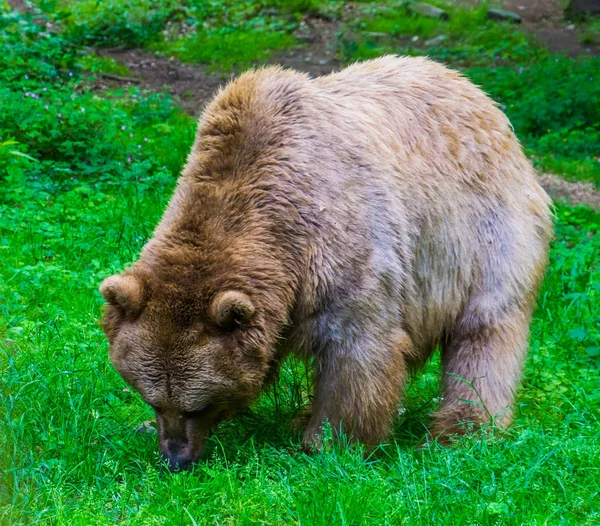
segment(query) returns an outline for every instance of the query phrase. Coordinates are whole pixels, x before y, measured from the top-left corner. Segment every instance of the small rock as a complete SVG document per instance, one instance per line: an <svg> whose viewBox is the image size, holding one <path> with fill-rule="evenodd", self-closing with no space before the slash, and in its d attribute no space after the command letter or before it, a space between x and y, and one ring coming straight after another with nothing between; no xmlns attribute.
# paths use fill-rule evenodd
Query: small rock
<svg viewBox="0 0 600 526"><path fill-rule="evenodd" d="M311 34L297 34L296 37L299 40L311 43L315 41L316 40L316 36Z"/></svg>
<svg viewBox="0 0 600 526"><path fill-rule="evenodd" d="M440 35L438 36L433 38L426 41L425 45L429 47L435 47L441 44L447 37L444 35Z"/></svg>
<svg viewBox="0 0 600 526"><path fill-rule="evenodd" d="M384 38L389 36L389 34L388 33L378 32L364 32L363 35L369 38Z"/></svg>
<svg viewBox="0 0 600 526"><path fill-rule="evenodd" d="M488 19L502 21L506 21L514 23L521 23L522 19L520 15L514 12L506 10L491 8L493 9L488 9L487 14Z"/></svg>
<svg viewBox="0 0 600 526"><path fill-rule="evenodd" d="M155 420L147 420L142 423L136 430L137 433L144 434L156 435L157 433L156 424Z"/></svg>
<svg viewBox="0 0 600 526"><path fill-rule="evenodd" d="M448 20L448 14L443 10L429 4L422 2L414 2L409 4L408 5L409 9L415 13L425 16L442 20Z"/></svg>

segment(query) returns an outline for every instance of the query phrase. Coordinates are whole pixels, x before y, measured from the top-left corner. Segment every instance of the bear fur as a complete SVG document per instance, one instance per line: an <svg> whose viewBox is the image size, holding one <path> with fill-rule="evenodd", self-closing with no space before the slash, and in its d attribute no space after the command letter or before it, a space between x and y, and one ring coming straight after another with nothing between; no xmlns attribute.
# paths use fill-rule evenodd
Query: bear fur
<svg viewBox="0 0 600 526"><path fill-rule="evenodd" d="M290 351L313 359L316 387L310 420L304 434L304 445L319 444L323 422L367 444L377 444L389 434L408 373L422 366L439 345L443 362L442 399L433 423L433 434L461 433L465 422L508 424L527 349L528 330L536 295L544 274L552 228L550 204L506 117L488 97L460 74L427 59L389 56L353 65L337 73L318 78L274 67L247 72L220 91L201 116L196 139L168 209L137 262L122 274L105 279L100 290L108 302L103 320L115 369L156 409L161 451L174 467L187 467L203 453L206 435L217 423L253 401L277 375L279 363Z"/></svg>

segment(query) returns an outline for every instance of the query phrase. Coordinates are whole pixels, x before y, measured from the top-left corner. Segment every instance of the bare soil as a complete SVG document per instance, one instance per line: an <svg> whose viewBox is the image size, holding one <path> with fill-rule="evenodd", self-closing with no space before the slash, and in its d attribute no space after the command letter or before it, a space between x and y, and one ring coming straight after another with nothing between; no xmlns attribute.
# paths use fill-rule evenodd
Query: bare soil
<svg viewBox="0 0 600 526"><path fill-rule="evenodd" d="M98 75L96 86L99 90L112 89L124 85L134 84L154 92L165 92L174 96L179 106L188 113L195 116L199 115L203 108L220 86L226 83L228 79L206 72L201 66L185 64L172 57L160 57L150 52L139 49L101 49L96 52L101 56L106 56L125 64L132 73L131 77L122 77L111 75Z"/></svg>
<svg viewBox="0 0 600 526"><path fill-rule="evenodd" d="M571 57L583 55L600 55L600 47L596 44L582 44L579 39L574 24L563 18L562 0L506 0L502 3L504 8L518 13L523 18L523 27L529 32L535 35L548 50L554 53L564 53Z"/></svg>
<svg viewBox="0 0 600 526"><path fill-rule="evenodd" d="M141 49L97 49L99 56L106 56L125 64L131 72L131 77L121 77L114 75L99 75L95 85L99 90L114 88L124 84L136 84L145 89L170 93L175 97L179 106L191 115L197 116L220 86L226 83L233 74L229 77L209 72L201 65L183 63L172 57L162 57ZM336 54L337 38L336 34L341 28L341 20L328 20L307 16L300 23L295 35L300 43L298 47L276 53L269 59L269 64L275 64L307 73L313 77L328 74L340 68L341 64ZM353 3L345 6L345 12L352 13Z"/></svg>
<svg viewBox="0 0 600 526"><path fill-rule="evenodd" d="M336 34L341 28L341 21L335 20L326 20L319 18L305 17L300 23L295 35L302 44L299 48L279 52L271 58L270 63L304 72L314 77L328 74L340 68L341 63L337 56L337 38Z"/></svg>
<svg viewBox="0 0 600 526"><path fill-rule="evenodd" d="M22 12L22 13L30 11L30 7L28 3L24 0L6 0L9 6L13 9Z"/></svg>
<svg viewBox="0 0 600 526"><path fill-rule="evenodd" d="M600 190L594 184L586 182L573 182L567 181L554 174L548 173L540 173L537 178L542 186L555 201L562 201L576 205L585 205L589 206L595 210L600 212Z"/></svg>

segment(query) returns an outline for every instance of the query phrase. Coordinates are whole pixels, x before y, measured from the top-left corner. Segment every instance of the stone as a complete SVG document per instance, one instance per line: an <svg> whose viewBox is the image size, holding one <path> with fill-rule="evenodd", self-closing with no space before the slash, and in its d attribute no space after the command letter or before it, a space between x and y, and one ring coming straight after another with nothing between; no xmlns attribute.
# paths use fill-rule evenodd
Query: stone
<svg viewBox="0 0 600 526"><path fill-rule="evenodd" d="M520 15L514 12L506 10L500 9L492 8L487 10L487 15L488 19L502 21L506 21L514 23L521 23L522 19Z"/></svg>
<svg viewBox="0 0 600 526"><path fill-rule="evenodd" d="M448 38L444 35L440 35L438 36L433 38L426 41L425 45L429 47L435 47L439 45L445 40Z"/></svg>
<svg viewBox="0 0 600 526"><path fill-rule="evenodd" d="M136 428L136 432L140 434L157 435L156 422L154 419L153 420L149 420L145 421L139 426Z"/></svg>
<svg viewBox="0 0 600 526"><path fill-rule="evenodd" d="M448 20L448 14L443 10L429 4L422 2L415 2L408 4L409 9L415 13L420 15L438 19L443 20Z"/></svg>
<svg viewBox="0 0 600 526"><path fill-rule="evenodd" d="M385 38L391 36L387 33L381 32L372 32L368 31L370 32L365 32L363 33L365 37L370 38Z"/></svg>
<svg viewBox="0 0 600 526"><path fill-rule="evenodd" d="M316 35L312 34L296 34L295 37L299 40L311 43L315 42L317 38Z"/></svg>

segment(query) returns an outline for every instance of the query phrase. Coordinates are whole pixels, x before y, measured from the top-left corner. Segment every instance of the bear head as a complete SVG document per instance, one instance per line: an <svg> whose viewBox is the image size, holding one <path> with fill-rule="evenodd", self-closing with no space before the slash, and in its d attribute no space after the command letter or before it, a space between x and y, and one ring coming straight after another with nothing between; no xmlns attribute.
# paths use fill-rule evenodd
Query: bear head
<svg viewBox="0 0 600 526"><path fill-rule="evenodd" d="M186 469L204 453L207 436L215 425L233 415L237 409L252 402L259 394L276 367L273 351L274 328L268 321L270 307L264 305L268 298L248 285L247 280L221 280L199 281L192 269L175 269L165 277L139 264L121 274L106 278L99 289L106 302L102 325L110 343L110 359L117 371L155 411L161 452L171 469Z"/></svg>

